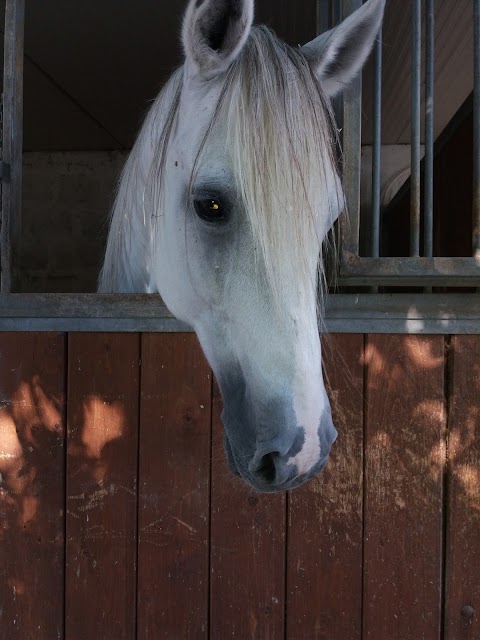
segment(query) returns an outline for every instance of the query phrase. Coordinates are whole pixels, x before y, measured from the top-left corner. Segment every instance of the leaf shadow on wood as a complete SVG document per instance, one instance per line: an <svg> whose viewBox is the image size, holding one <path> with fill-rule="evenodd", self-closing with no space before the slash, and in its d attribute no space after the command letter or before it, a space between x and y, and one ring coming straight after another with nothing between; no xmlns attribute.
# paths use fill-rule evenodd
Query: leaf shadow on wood
<svg viewBox="0 0 480 640"><path fill-rule="evenodd" d="M0 546L8 551L2 558L2 578L4 582L1 599L0 626L8 638L30 637L33 628L38 638L56 637L62 628L63 608L64 520L64 443L65 431L64 378L64 337L57 334L1 334L0 339L0 389L1 397L0 420Z"/></svg>

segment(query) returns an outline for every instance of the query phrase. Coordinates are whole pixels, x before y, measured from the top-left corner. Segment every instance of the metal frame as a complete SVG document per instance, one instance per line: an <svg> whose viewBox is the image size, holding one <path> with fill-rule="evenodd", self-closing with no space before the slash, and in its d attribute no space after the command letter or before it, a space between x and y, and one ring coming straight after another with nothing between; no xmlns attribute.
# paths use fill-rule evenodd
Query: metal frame
<svg viewBox="0 0 480 640"><path fill-rule="evenodd" d="M21 217L24 10L26 0L6 0L3 129L4 133L0 176L2 180L2 198L0 331L192 331L189 327L172 316L158 296L138 295L64 294L11 294ZM374 248L371 258L359 257L359 217L361 84L359 80L346 94L343 115L343 127L349 132L344 145L344 170L351 225L341 224L342 255L339 284L361 286L402 284L416 287L425 283L473 286L480 282L480 192L479 187L480 157L477 126L475 133L476 138L474 212L478 223L474 244L477 249L476 258L380 258ZM324 323L326 331L344 333L480 333L480 298L475 294L352 294L333 294L327 298ZM476 41L474 115L480 122L480 102L478 93L480 85L479 30L480 0L474 0ZM317 22L324 28L329 15L335 18L341 16L342 4L336 0L329 6L330 12L325 11L326 0L317 0ZM381 43L375 50L376 114L380 115ZM372 178L378 206L380 142L380 130L376 127L374 156L377 160ZM343 0L343 15L359 7L363 0ZM433 33L433 0L426 0L430 12L428 33ZM378 223L374 228L373 248L378 244ZM433 48L427 66L433 75ZM426 94L433 97L433 83Z"/></svg>
<svg viewBox="0 0 480 640"><path fill-rule="evenodd" d="M426 0L425 81L426 114L425 123L425 196L424 209L425 237L422 256L420 252L420 216L421 212L420 183L421 166L420 157L421 32L421 0L411 0L412 8L412 98L410 236L410 257L379 257L378 249L380 148L381 144L379 127L381 91L381 43L379 38L374 54L374 123L372 189L373 198L371 252L369 257L360 257L359 246L360 218L359 193L361 121L361 91L356 84L353 91L345 92L344 107L344 129L348 132L344 144L344 179L349 218L340 220L341 249L338 283L341 287L376 286L435 286L480 287L480 38L480 0L472 0L474 23L474 146L473 169L474 174L473 199L473 257L432 257L433 233L433 162L434 10L434 0ZM362 0L344 0L342 15L346 16L362 4Z"/></svg>
<svg viewBox="0 0 480 640"><path fill-rule="evenodd" d="M1 255L0 289L2 293L10 291L17 258L16 250L19 245L21 229L22 167L23 133L23 76L25 0L6 0L4 35L4 70L2 107L3 113L2 123L3 127L2 148L1 177L2 181L0 249Z"/></svg>
<svg viewBox="0 0 480 640"><path fill-rule="evenodd" d="M0 297L0 331L79 331L164 332L193 331L189 326L173 317L159 297L151 295L79 294L5 294ZM335 333L376 333L471 334L480 332L480 295L462 294L338 294L327 297L323 330Z"/></svg>

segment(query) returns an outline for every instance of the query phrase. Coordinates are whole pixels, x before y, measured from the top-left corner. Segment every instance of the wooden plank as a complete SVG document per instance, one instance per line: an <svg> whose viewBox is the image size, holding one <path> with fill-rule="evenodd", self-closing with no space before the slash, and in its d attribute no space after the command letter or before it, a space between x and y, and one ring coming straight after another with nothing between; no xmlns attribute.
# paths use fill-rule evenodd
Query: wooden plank
<svg viewBox="0 0 480 640"><path fill-rule="evenodd" d="M137 478L137 452L140 337L135 334L69 334L68 404L67 521L66 605L66 634L69 640L90 640L94 638L114 638L118 640L133 640L135 636L135 593Z"/></svg>
<svg viewBox="0 0 480 640"><path fill-rule="evenodd" d="M260 494L247 487L243 481L233 476L228 468L223 447L223 434L221 420L222 401L217 387L215 386L212 417L213 429L211 519L211 547L210 638L234 638L254 640L280 640L284 638L285 544L285 516L286 494Z"/></svg>
<svg viewBox="0 0 480 640"><path fill-rule="evenodd" d="M58 334L15 334L0 334L0 592L0 637L10 640L49 640L63 637L64 525L65 347L65 336Z"/></svg>
<svg viewBox="0 0 480 640"><path fill-rule="evenodd" d="M451 361L449 433L449 446L448 457L450 469L448 491L448 514L446 571L445 640L473 640L480 637L480 426L480 336L454 336L452 340L451 351L452 357Z"/></svg>
<svg viewBox="0 0 480 640"><path fill-rule="evenodd" d="M143 334L142 342L141 427L139 491L138 610L138 638L155 640L178 638L208 638L208 554L211 420L211 373L194 334Z"/></svg>
<svg viewBox="0 0 480 640"><path fill-rule="evenodd" d="M302 640L306 638L356 640L361 638L362 585L363 465L363 335L330 335L324 341L324 359L334 420L340 435L332 449L331 458L326 468L316 479L289 494L288 523L287 598L287 640Z"/></svg>
<svg viewBox="0 0 480 640"><path fill-rule="evenodd" d="M387 336L373 335L368 337L365 354L367 373L366 447L364 532L364 611L363 638L375 640L439 640L441 619L442 511L445 452L444 369L444 340L442 336Z"/></svg>

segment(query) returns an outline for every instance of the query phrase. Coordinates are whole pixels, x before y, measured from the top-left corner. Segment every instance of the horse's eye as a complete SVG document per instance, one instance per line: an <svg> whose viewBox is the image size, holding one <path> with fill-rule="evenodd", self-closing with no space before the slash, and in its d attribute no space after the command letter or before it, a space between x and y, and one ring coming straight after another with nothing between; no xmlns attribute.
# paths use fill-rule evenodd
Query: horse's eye
<svg viewBox="0 0 480 640"><path fill-rule="evenodd" d="M222 204L218 199L210 198L205 198L207 199L194 200L194 207L197 214L201 219L210 222L221 222L226 220L226 211Z"/></svg>

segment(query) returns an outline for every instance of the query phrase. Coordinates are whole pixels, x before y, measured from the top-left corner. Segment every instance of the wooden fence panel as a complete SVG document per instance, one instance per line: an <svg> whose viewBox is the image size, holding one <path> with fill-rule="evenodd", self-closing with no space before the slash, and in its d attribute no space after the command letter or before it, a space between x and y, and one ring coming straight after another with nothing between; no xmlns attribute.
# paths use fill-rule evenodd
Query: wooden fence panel
<svg viewBox="0 0 480 640"><path fill-rule="evenodd" d="M6 640L49 640L63 637L64 613L63 583L64 579L64 509L65 361L65 336L61 334L0 333L0 604L0 637Z"/></svg>
<svg viewBox="0 0 480 640"><path fill-rule="evenodd" d="M445 577L445 640L473 640L480 636L480 546L480 341L477 336L452 337L450 364L446 369L444 336L368 336L362 362L362 335L330 336L330 347L324 349L335 418L340 434L327 469L317 479L288 495L259 495L230 474L223 449L220 394L212 391L210 370L193 334L70 334L67 345L64 334L2 333L0 337L0 638L8 640L103 639L220 638L354 640L439 640L442 634L442 581ZM449 467L447 492L444 497L446 410L449 405ZM441 537L446 530L446 568Z"/></svg>
<svg viewBox="0 0 480 640"><path fill-rule="evenodd" d="M448 517L446 567L446 640L472 640L480 638L480 336L453 336L451 348L451 387L449 426L449 450L448 455L450 470L448 492Z"/></svg>
<svg viewBox="0 0 480 640"><path fill-rule="evenodd" d="M67 515L66 614L66 636L68 640L133 640L135 636L136 531L139 369L140 343L138 334L73 333L69 336L68 401Z"/></svg>
<svg viewBox="0 0 480 640"><path fill-rule="evenodd" d="M440 336L408 336L374 335L368 337L366 349L367 383L364 563L364 640L439 640L441 620L441 584L443 479L445 458L444 432L445 428L444 393L444 338Z"/></svg>
<svg viewBox="0 0 480 640"><path fill-rule="evenodd" d="M212 485L211 510L211 575L210 606L211 624L210 635L212 639L234 638L254 640L281 640L284 636L285 550L285 494L259 494L248 488L244 482L233 476L228 468L223 445L223 432L220 418L222 407L221 397L216 387L214 394L213 417Z"/></svg>
<svg viewBox="0 0 480 640"><path fill-rule="evenodd" d="M211 422L211 374L195 336L191 334L144 334L142 340L141 432L139 481L138 638L153 640L179 638L208 638L208 554Z"/></svg>
<svg viewBox="0 0 480 640"><path fill-rule="evenodd" d="M362 600L363 412L363 335L330 335L324 346L324 361L330 388L329 392L335 423L340 435L332 449L331 460L320 476L301 488L290 493L288 513L287 640L303 640L310 637L319 640L357 640L361 639Z"/></svg>

